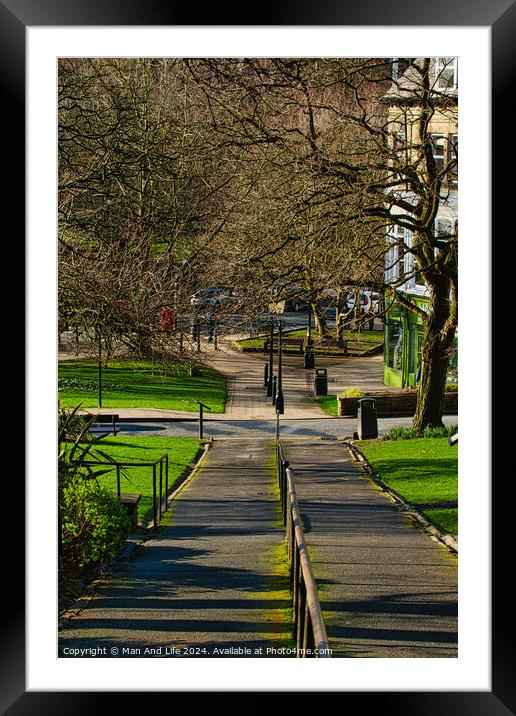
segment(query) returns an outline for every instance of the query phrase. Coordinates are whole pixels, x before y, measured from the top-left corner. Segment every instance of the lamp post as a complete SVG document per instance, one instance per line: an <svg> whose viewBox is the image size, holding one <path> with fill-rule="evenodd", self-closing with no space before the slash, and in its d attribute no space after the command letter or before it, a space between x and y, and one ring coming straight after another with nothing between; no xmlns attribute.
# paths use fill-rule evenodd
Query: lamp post
<svg viewBox="0 0 516 716"><path fill-rule="evenodd" d="M305 369L314 368L315 363L313 347L311 336L312 309L310 301L309 300L308 307L308 313L307 336L307 346L305 351L304 360L304 365Z"/></svg>
<svg viewBox="0 0 516 716"><path fill-rule="evenodd" d="M271 327L270 331L269 352L269 367L267 385L267 396L270 397L273 395L273 348L274 326L274 320L271 314Z"/></svg>
<svg viewBox="0 0 516 716"><path fill-rule="evenodd" d="M101 329L100 325L96 325L95 330L98 341L98 398L99 408L102 408L102 354L101 333Z"/></svg>
<svg viewBox="0 0 516 716"><path fill-rule="evenodd" d="M284 399L282 387L282 327L281 318L278 321L278 369L277 390L275 402L276 410L277 415L284 413Z"/></svg>

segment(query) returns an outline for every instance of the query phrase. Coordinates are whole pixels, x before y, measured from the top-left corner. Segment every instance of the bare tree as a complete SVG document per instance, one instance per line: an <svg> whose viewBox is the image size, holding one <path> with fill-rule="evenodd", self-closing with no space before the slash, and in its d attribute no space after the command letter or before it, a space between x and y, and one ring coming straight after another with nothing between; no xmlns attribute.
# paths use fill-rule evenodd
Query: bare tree
<svg viewBox="0 0 516 716"><path fill-rule="evenodd" d="M325 281L324 258L326 246L330 246L336 284L369 285L393 291L398 302L421 317L424 333L419 400L414 422L416 429L442 424L442 405L447 369L457 325L457 224L439 227L438 215L456 180L457 153L456 136L436 145L435 124L456 125L457 95L450 83L450 63L421 58L398 61L399 76L393 80L391 60L361 58L342 60L264 59L187 61L192 77L204 93L219 146L225 147L237 166L243 193L241 215L234 213L236 223L227 239L239 266L259 266L262 279L302 281L309 293L318 280ZM428 313L420 308L405 289L411 275L423 282L429 300ZM387 282L379 278L385 262L386 235L395 236L398 251L391 253Z"/></svg>
<svg viewBox="0 0 516 716"><path fill-rule="evenodd" d="M207 143L204 118L195 99L196 89L185 75L183 63L167 59L62 59L59 66L59 232L60 250L59 299L61 327L72 325L90 330L93 325L101 327L108 354L113 339L140 355L164 358L168 350L168 360L187 360L186 351L179 356L171 336L158 331L160 310L169 305L177 313L184 306L206 258L206 247L217 233L220 222L220 196L229 180L219 157Z"/></svg>

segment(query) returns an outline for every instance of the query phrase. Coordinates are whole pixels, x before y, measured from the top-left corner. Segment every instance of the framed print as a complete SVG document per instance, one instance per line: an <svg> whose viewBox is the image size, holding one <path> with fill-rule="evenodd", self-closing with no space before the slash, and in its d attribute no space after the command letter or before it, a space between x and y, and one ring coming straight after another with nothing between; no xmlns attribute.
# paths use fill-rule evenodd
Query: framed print
<svg viewBox="0 0 516 716"><path fill-rule="evenodd" d="M17 149L4 178L8 207L19 207L17 217L25 216L27 281L27 407L22 416L26 422L27 468L26 482L12 480L12 505L27 505L25 545L19 507L6 510L5 575L9 575L1 646L0 705L8 715L107 712L119 692L128 692L142 708L147 692L343 691L341 698L394 714L516 714L514 641L507 626L511 611L508 604L510 556L502 525L510 524L511 480L491 479L490 450L499 436L490 429L491 301L498 282L490 283L491 248L507 213L509 183L503 180L512 146L507 140L507 98L512 95L516 9L508 0L488 5L461 2L445 7L424 3L371 3L349 9L329 0L315 6L256 8L252 17L231 17L224 7L202 12L202 24L190 9L155 4L100 2L39 3L34 0L0 0L0 45L4 106L9 108L9 145ZM467 340L460 362L467 388L460 403L465 429L461 429L461 497L473 518L464 522L469 540L459 563L459 655L457 659L367 659L367 674L357 658L310 662L283 660L256 665L257 660L149 659L142 665L138 659L64 659L57 657L54 601L56 577L51 568L56 556L49 553L55 531L45 535L45 517L52 488L52 467L45 467L46 482L38 481L37 466L55 454L50 404L45 401L56 387L55 255L53 229L56 213L56 112L57 62L60 58L175 57L361 57L362 47L365 56L435 56L442 52L464 57L464 105L459 98L459 127L464 134L467 157L459 159L460 173L464 168L465 208L458 204L467 238L463 312L459 320ZM22 223L19 219L14 233L18 258ZM492 167L489 162L490 120L493 140ZM476 135L478 139L478 164L474 164ZM437 160L448 150L436 147ZM27 205L23 203L23 187L27 187ZM494 187L489 198L491 171ZM422 51L416 52L416 35Z"/></svg>

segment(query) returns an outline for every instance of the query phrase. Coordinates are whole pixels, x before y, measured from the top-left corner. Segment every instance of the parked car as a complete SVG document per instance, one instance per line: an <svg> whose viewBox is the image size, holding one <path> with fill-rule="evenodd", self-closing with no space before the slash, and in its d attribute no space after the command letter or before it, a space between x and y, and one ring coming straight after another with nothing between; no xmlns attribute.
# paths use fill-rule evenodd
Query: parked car
<svg viewBox="0 0 516 716"><path fill-rule="evenodd" d="M200 289L191 296L190 301L191 306L196 309L208 307L219 307L226 304L231 301L231 290L224 288L211 287Z"/></svg>
<svg viewBox="0 0 516 716"><path fill-rule="evenodd" d="M268 294L270 295L273 302L285 301L284 310L289 312L292 311L298 311L306 309L308 306L308 301L303 289L301 286L294 284L280 284L268 289Z"/></svg>
<svg viewBox="0 0 516 716"><path fill-rule="evenodd" d="M297 312L308 308L308 302L307 298L302 296L291 298L286 299L285 304L285 311L293 311Z"/></svg>
<svg viewBox="0 0 516 716"><path fill-rule="evenodd" d="M375 315L381 314L383 310L383 301L382 296L380 293L372 291L364 291L364 294L367 300L368 310L372 310Z"/></svg>
<svg viewBox="0 0 516 716"><path fill-rule="evenodd" d="M367 313L371 311L377 316L381 312L382 301L380 293L369 291L362 291L360 295L360 313ZM345 306L348 311L355 307L355 294L349 294Z"/></svg>

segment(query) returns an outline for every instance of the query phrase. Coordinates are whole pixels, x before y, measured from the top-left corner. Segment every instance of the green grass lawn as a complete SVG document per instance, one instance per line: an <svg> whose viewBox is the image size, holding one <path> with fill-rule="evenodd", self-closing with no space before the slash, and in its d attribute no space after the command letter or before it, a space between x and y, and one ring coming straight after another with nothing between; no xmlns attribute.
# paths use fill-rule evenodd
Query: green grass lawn
<svg viewBox="0 0 516 716"><path fill-rule="evenodd" d="M437 509L435 510L423 510L422 513L425 517L443 532L454 535L458 534L458 509Z"/></svg>
<svg viewBox="0 0 516 716"><path fill-rule="evenodd" d="M366 457L375 472L388 485L414 506L423 505L438 505L445 502L452 502L458 500L458 446L450 446L446 438L416 438L408 440L384 440L358 441L356 444ZM422 510L426 517L443 530L457 535L457 509Z"/></svg>
<svg viewBox="0 0 516 716"><path fill-rule="evenodd" d="M332 416L337 417L337 397L334 395L327 395L325 396L319 396L315 398L318 403L325 413Z"/></svg>
<svg viewBox="0 0 516 716"><path fill-rule="evenodd" d="M107 436L98 441L97 447L114 459L121 462L146 462L156 460L167 452L169 456L169 489L181 477L198 456L201 449L201 441L193 438L159 437L154 436L144 437L133 437ZM141 493L142 497L138 507L139 521L146 515L152 519L153 490L152 467L131 467L125 469L127 477L121 474L121 491ZM116 493L116 471L113 470L99 478L99 484ZM159 466L156 473L159 481ZM163 487L165 477L163 472Z"/></svg>
<svg viewBox="0 0 516 716"><path fill-rule="evenodd" d="M209 406L214 413L224 413L226 397L226 380L224 376L211 368L201 366L201 376L189 376L187 369L183 368L176 373L169 370L165 373L148 362L142 361L114 361L102 370L103 391L102 398L102 408L158 408L171 410L198 411L197 399ZM59 398L63 407L74 407L80 404L85 408L98 407L98 364L93 361L61 361L58 368L59 388Z"/></svg>

